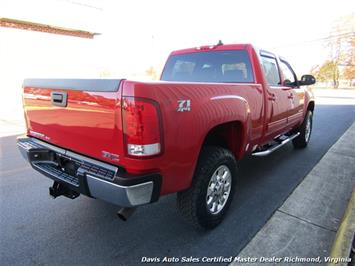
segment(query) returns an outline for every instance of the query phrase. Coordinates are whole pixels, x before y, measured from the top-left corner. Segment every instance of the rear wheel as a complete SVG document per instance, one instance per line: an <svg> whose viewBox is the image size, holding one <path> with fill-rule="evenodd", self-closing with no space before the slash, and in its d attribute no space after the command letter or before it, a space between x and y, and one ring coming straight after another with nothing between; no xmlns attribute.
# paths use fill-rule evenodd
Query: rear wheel
<svg viewBox="0 0 355 266"><path fill-rule="evenodd" d="M313 115L312 111L308 110L304 120L302 124L299 128L300 135L292 141L295 148L304 148L307 146L311 136L313 120Z"/></svg>
<svg viewBox="0 0 355 266"><path fill-rule="evenodd" d="M177 200L178 209L185 219L196 227L211 229L217 226L223 219L228 209L233 197L235 188L236 168L236 161L232 153L226 149L220 147L208 146L203 148L192 183L191 187L187 190L178 193Z"/></svg>

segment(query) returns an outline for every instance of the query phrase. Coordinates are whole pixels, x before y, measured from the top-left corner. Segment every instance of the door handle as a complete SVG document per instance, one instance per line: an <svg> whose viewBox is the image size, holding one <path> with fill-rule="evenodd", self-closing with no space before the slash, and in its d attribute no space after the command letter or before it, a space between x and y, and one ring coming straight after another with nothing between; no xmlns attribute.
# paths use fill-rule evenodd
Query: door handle
<svg viewBox="0 0 355 266"><path fill-rule="evenodd" d="M59 94L52 94L52 96L53 102L58 103L62 103L63 101L63 95Z"/></svg>
<svg viewBox="0 0 355 266"><path fill-rule="evenodd" d="M276 99L276 98L275 94L269 94L268 96L268 100L273 101L277 100Z"/></svg>
<svg viewBox="0 0 355 266"><path fill-rule="evenodd" d="M66 107L67 105L67 93L65 92L51 92L51 101L52 105L63 107Z"/></svg>

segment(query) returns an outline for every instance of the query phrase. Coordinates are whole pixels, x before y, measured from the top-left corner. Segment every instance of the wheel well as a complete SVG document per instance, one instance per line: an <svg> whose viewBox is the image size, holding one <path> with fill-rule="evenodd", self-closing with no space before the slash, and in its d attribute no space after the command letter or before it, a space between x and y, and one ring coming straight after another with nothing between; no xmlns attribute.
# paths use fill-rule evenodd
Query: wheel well
<svg viewBox="0 0 355 266"><path fill-rule="evenodd" d="M307 110L309 110L313 112L315 107L315 105L314 101L310 101L312 102L309 102Z"/></svg>
<svg viewBox="0 0 355 266"><path fill-rule="evenodd" d="M220 146L229 150L235 155L238 160L238 155L241 147L242 139L241 137L236 137L242 135L242 126L241 122L237 121L232 121L234 122L230 122L218 125L211 129L206 136L203 145L207 145Z"/></svg>

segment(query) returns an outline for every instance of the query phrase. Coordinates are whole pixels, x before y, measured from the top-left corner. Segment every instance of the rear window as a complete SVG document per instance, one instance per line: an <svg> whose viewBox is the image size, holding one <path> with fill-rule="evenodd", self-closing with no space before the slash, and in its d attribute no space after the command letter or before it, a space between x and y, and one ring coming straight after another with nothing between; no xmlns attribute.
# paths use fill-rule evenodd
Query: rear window
<svg viewBox="0 0 355 266"><path fill-rule="evenodd" d="M248 54L245 50L235 50L231 51L219 51L199 52L195 53L174 55L169 57L162 75L162 80L167 81L207 82L226 83L249 83L254 81L252 69Z"/></svg>

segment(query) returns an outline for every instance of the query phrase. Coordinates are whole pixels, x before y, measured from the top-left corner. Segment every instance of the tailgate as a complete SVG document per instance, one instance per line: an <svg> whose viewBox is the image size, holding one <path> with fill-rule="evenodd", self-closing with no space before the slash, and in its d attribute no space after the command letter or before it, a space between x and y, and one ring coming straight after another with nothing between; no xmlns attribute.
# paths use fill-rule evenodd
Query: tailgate
<svg viewBox="0 0 355 266"><path fill-rule="evenodd" d="M24 83L23 103L28 130L28 135L41 139L47 142L69 150L112 163L118 162L119 155L123 154L123 141L120 102L120 93L119 89L121 80L117 79L26 79Z"/></svg>

